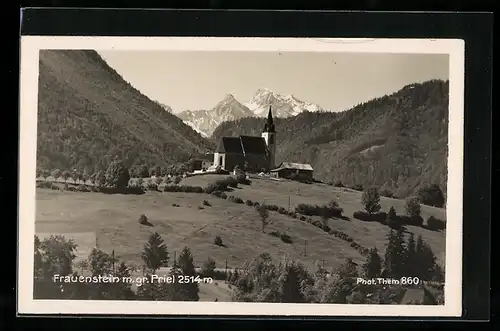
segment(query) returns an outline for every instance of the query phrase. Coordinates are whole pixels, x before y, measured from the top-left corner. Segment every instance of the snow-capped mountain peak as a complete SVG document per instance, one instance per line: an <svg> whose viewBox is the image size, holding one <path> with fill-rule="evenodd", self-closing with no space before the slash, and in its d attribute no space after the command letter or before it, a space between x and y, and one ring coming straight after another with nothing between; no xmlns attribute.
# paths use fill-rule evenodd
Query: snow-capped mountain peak
<svg viewBox="0 0 500 331"><path fill-rule="evenodd" d="M274 92L267 88L259 88L249 102L245 104L256 116L266 116L269 106L273 106L273 114L277 117L284 117L295 116L304 111L308 111L313 112L322 110L322 108L318 105L303 101L290 94L284 95Z"/></svg>

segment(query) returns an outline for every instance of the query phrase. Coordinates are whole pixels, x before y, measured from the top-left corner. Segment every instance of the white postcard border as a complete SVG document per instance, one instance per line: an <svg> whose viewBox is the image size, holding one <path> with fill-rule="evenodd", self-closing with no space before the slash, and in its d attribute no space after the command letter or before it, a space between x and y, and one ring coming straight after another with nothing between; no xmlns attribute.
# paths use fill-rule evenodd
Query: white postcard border
<svg viewBox="0 0 500 331"><path fill-rule="evenodd" d="M180 315L247 315L312 316L462 316L462 258L463 152L464 108L464 41L457 39L391 39L263 38L173 37L113 37L21 36L20 93L19 212L18 229L18 314L117 314ZM410 305L298 304L207 302L176 302L70 300L33 300L33 282L35 218L35 191L37 108L39 53L40 49L80 49L142 51L148 50L169 51L226 51L299 52L337 52L449 54L449 119L448 142L447 219L446 242L445 304L440 306Z"/></svg>

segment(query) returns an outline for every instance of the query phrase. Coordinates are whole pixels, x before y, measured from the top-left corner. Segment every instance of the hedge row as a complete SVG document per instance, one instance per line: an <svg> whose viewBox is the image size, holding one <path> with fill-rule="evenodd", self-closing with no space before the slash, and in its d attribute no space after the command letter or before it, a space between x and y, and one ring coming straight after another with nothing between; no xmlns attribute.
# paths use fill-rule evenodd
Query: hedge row
<svg viewBox="0 0 500 331"><path fill-rule="evenodd" d="M373 222L378 222L385 225L400 226L407 225L418 226L423 227L424 219L420 216L395 215L397 217L393 220L394 224L388 224L388 220L387 218L388 214L384 212L380 212L372 214L364 211L357 211L353 213L353 217L362 221ZM431 223L436 225L442 221L432 217Z"/></svg>
<svg viewBox="0 0 500 331"><path fill-rule="evenodd" d="M232 196L228 197L224 192L220 191L215 191L210 194L223 199L227 199L236 203L245 203L247 206L254 207L264 206L267 210L276 212L290 217L295 219L299 219L302 221L307 222L338 238L342 240L350 243L350 246L357 250L361 255L366 256L368 255L369 251L368 249L355 242L354 239L345 233L331 228L320 221L301 215L294 211L289 211L282 207L276 205L270 204L263 204L249 200L244 201L238 197ZM334 203L330 203L331 208L335 210L339 207Z"/></svg>
<svg viewBox="0 0 500 331"><path fill-rule="evenodd" d="M300 214L308 216L325 216L329 218L334 217L342 217L343 209L339 207L336 202L332 201L330 204L321 206L317 205L303 204L299 204L295 207L295 211Z"/></svg>

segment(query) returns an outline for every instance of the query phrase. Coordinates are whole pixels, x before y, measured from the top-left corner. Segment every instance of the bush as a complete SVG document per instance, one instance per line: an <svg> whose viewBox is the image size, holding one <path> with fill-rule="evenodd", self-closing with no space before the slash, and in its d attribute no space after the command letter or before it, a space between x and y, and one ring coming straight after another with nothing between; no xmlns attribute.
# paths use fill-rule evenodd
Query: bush
<svg viewBox="0 0 500 331"><path fill-rule="evenodd" d="M214 240L214 244L218 246L222 246L224 245L222 240L220 236L216 236Z"/></svg>
<svg viewBox="0 0 500 331"><path fill-rule="evenodd" d="M225 192L219 191L214 191L210 194L219 198L226 199L227 199L227 194L223 193Z"/></svg>
<svg viewBox="0 0 500 331"><path fill-rule="evenodd" d="M226 181L227 185L228 186L233 188L237 188L238 186L238 182L237 178L236 178L232 176L230 177L228 177Z"/></svg>
<svg viewBox="0 0 500 331"><path fill-rule="evenodd" d="M394 207L391 206L387 215L387 219L386 222L389 227L396 230L400 228L404 224L402 224L400 219L396 214Z"/></svg>
<svg viewBox="0 0 500 331"><path fill-rule="evenodd" d="M200 273L204 276L213 278L214 273L216 268L216 264L214 260L210 258L208 258L207 261L204 262L201 268Z"/></svg>
<svg viewBox="0 0 500 331"><path fill-rule="evenodd" d="M203 200L202 204L205 206L211 206L211 205L207 200Z"/></svg>
<svg viewBox="0 0 500 331"><path fill-rule="evenodd" d="M52 189L53 185L54 186L52 182L46 181L40 181L36 183L36 187L39 188L45 188Z"/></svg>
<svg viewBox="0 0 500 331"><path fill-rule="evenodd" d="M427 226L429 229L436 230L443 230L446 228L446 224L444 221L433 216L430 216L427 220Z"/></svg>
<svg viewBox="0 0 500 331"><path fill-rule="evenodd" d="M291 237L287 234L283 232L277 230L269 233L271 235L280 238L283 242L288 243L292 243L292 241Z"/></svg>
<svg viewBox="0 0 500 331"><path fill-rule="evenodd" d="M239 204L243 204L245 202L242 199L236 196L230 196L229 195L228 200Z"/></svg>
<svg viewBox="0 0 500 331"><path fill-rule="evenodd" d="M417 197L409 197L411 198L407 198L405 202L405 210L407 215L411 217L416 216L420 216L421 211L421 207L419 201Z"/></svg>
<svg viewBox="0 0 500 331"><path fill-rule="evenodd" d="M175 176L173 180L173 181L175 184L179 184L181 181L182 180L180 176Z"/></svg>
<svg viewBox="0 0 500 331"><path fill-rule="evenodd" d="M250 200L246 200L245 203L247 206L253 207L254 205L254 203Z"/></svg>
<svg viewBox="0 0 500 331"><path fill-rule="evenodd" d="M356 184L352 186L351 189L358 191L362 191L364 190L363 185L359 184Z"/></svg>
<svg viewBox="0 0 500 331"><path fill-rule="evenodd" d="M158 185L154 182L150 181L152 182L147 182L146 187L147 190L152 191L158 191L159 189L158 190Z"/></svg>
<svg viewBox="0 0 500 331"><path fill-rule="evenodd" d="M163 192L174 192L193 193L202 193L204 192L203 188L198 186L178 185L165 185L163 188Z"/></svg>
<svg viewBox="0 0 500 331"><path fill-rule="evenodd" d="M380 196L382 196L390 198L395 198L395 195L389 190L385 189L380 191Z"/></svg>
<svg viewBox="0 0 500 331"><path fill-rule="evenodd" d="M362 203L365 208L366 211L371 214L378 212L381 208L380 203L380 197L379 193L377 189L373 187L371 187L363 192L362 199Z"/></svg>
<svg viewBox="0 0 500 331"><path fill-rule="evenodd" d="M333 185L333 186L338 187L344 187L343 183L339 180L338 180L334 182Z"/></svg>
<svg viewBox="0 0 500 331"><path fill-rule="evenodd" d="M152 223L150 223L146 215L142 214L141 214L138 220L138 221L141 225L152 226L153 226Z"/></svg>
<svg viewBox="0 0 500 331"><path fill-rule="evenodd" d="M371 214L365 211L357 211L353 213L353 217L362 221L375 222L385 222L387 218L387 213L383 212L379 212Z"/></svg>
<svg viewBox="0 0 500 331"><path fill-rule="evenodd" d="M129 194L138 194L136 195L144 194L145 192L144 188L142 186L136 185L130 185L132 186L128 186L126 190L127 190Z"/></svg>
<svg viewBox="0 0 500 331"><path fill-rule="evenodd" d="M445 205L445 199L443 193L440 188L437 184L430 184L432 185L425 186L420 188L417 193L418 198L421 203L426 205L433 206L441 208Z"/></svg>
<svg viewBox="0 0 500 331"><path fill-rule="evenodd" d="M299 214L310 216L314 216L337 217L342 217L343 208L338 207L337 203L332 201L329 205L323 205L323 206L304 204L298 204L295 208L295 212Z"/></svg>
<svg viewBox="0 0 500 331"><path fill-rule="evenodd" d="M130 179L130 175L128 170L121 161L113 161L108 167L105 174L106 184L111 187L120 188L126 188Z"/></svg>
<svg viewBox="0 0 500 331"><path fill-rule="evenodd" d="M229 181L226 179L220 179L222 180L218 180L213 183L209 184L204 190L204 192L210 194L215 191L225 191L227 190L229 185Z"/></svg>
<svg viewBox="0 0 500 331"><path fill-rule="evenodd" d="M400 215L396 217L399 219L399 223L403 225L422 226L424 221L422 217L420 216L414 216Z"/></svg>
<svg viewBox="0 0 500 331"><path fill-rule="evenodd" d="M76 189L76 191L81 192L90 192L90 190L86 185L80 184L82 185L78 185Z"/></svg>

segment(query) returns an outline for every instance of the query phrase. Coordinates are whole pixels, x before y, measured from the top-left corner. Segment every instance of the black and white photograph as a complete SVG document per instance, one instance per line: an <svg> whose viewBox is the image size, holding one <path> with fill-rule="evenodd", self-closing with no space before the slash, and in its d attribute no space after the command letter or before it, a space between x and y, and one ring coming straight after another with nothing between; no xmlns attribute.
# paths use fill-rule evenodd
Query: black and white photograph
<svg viewBox="0 0 500 331"><path fill-rule="evenodd" d="M461 308L463 65L464 43L454 40L382 39L378 40L255 38L131 38L23 37L21 67L21 115L19 275L20 305L34 312L95 312L193 314L244 314L359 315L459 315Z"/></svg>

